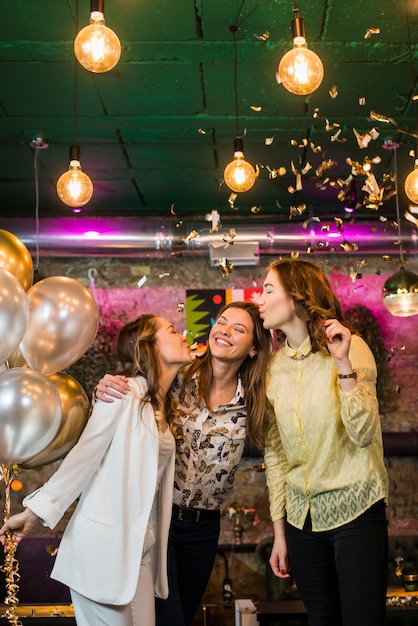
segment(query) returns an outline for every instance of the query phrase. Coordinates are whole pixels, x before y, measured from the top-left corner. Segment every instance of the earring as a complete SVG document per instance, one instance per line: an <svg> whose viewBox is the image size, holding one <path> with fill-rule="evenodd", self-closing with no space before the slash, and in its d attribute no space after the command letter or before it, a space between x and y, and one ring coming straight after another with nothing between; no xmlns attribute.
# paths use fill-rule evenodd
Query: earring
<svg viewBox="0 0 418 626"><path fill-rule="evenodd" d="M250 352L249 355L250 358L254 358L256 356L256 352Z"/></svg>

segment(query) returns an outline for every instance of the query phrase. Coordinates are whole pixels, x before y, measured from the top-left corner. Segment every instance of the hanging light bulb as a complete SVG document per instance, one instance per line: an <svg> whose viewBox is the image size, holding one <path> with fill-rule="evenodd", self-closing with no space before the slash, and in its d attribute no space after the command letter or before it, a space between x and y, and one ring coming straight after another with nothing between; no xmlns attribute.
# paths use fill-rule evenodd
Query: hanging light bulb
<svg viewBox="0 0 418 626"><path fill-rule="evenodd" d="M405 180L404 186L405 192L408 198L413 204L418 205L418 160L416 158L413 171L409 173Z"/></svg>
<svg viewBox="0 0 418 626"><path fill-rule="evenodd" d="M74 42L74 51L77 59L84 68L92 72L101 73L109 71L118 63L121 53L121 44L116 34L109 28L105 26L104 11L104 0L91 0L90 24L81 30L77 35Z"/></svg>
<svg viewBox="0 0 418 626"><path fill-rule="evenodd" d="M224 180L226 184L232 191L239 192L245 192L252 188L255 182L256 174L253 166L244 160L243 145L242 137L237 136L234 141L234 159L226 167L224 171Z"/></svg>
<svg viewBox="0 0 418 626"><path fill-rule="evenodd" d="M418 314L418 275L417 275L402 268L390 277L385 283L383 289L383 302L385 306L392 315L402 317L408 317Z"/></svg>
<svg viewBox="0 0 418 626"><path fill-rule="evenodd" d="M324 73L323 65L319 57L307 47L304 20L299 17L299 9L293 9L294 15L292 22L293 48L283 56L279 64L278 71L276 77L277 82L282 84L289 92L299 95L306 95L311 93L317 89L322 81Z"/></svg>
<svg viewBox="0 0 418 626"><path fill-rule="evenodd" d="M68 171L61 175L57 183L57 193L62 202L71 207L79 207L83 206L91 199L93 192L93 185L89 177L82 171L80 161L80 147L74 144L70 149L70 161Z"/></svg>
<svg viewBox="0 0 418 626"><path fill-rule="evenodd" d="M384 305L392 315L400 317L408 317L418 314L418 275L405 270L403 266L404 261L401 232L399 198L398 190L397 151L399 144L392 141L388 141L384 143L384 148L392 150L394 168L395 196L398 233L401 266L400 270L387 279L382 289L383 301Z"/></svg>

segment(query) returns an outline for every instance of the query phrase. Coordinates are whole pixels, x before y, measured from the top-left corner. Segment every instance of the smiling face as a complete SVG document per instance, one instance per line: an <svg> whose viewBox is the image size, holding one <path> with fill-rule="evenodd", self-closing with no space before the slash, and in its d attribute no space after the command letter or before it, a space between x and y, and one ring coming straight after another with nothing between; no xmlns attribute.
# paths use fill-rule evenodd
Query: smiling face
<svg viewBox="0 0 418 626"><path fill-rule="evenodd" d="M263 320L264 327L268 329L277 329L284 330L297 319L294 301L288 295L279 279L276 271L270 269L264 282L262 295L260 297L258 302L260 315Z"/></svg>
<svg viewBox="0 0 418 626"><path fill-rule="evenodd" d="M157 320L158 329L156 333L156 346L160 361L163 365L181 367L192 362L192 357L189 344L187 344L186 337L176 331L171 323L164 318L158 317Z"/></svg>
<svg viewBox="0 0 418 626"><path fill-rule="evenodd" d="M254 346L254 327L252 319L248 312L239 308L229 307L217 318L209 334L209 344L211 353L213 357L221 360L242 362L249 354L254 356L256 353Z"/></svg>

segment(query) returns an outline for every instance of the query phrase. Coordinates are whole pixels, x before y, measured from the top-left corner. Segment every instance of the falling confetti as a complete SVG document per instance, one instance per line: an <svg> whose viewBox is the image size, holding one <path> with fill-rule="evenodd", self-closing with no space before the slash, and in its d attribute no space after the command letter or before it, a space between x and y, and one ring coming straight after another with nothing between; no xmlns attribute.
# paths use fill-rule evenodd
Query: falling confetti
<svg viewBox="0 0 418 626"><path fill-rule="evenodd" d="M380 32L380 28L373 27L368 27L364 36L364 39L368 39L372 37L372 35L379 34Z"/></svg>
<svg viewBox="0 0 418 626"><path fill-rule="evenodd" d="M254 37L259 40L263 41L267 41L269 39L270 35L271 34L267 31L265 31L262 35L258 35L254 33Z"/></svg>
<svg viewBox="0 0 418 626"><path fill-rule="evenodd" d="M226 258L221 258L219 262L219 266L224 277L225 276L230 275L234 268L234 266L232 262Z"/></svg>
<svg viewBox="0 0 418 626"><path fill-rule="evenodd" d="M184 242L187 243L199 236L199 233L195 230L191 230L188 235L184 238Z"/></svg>

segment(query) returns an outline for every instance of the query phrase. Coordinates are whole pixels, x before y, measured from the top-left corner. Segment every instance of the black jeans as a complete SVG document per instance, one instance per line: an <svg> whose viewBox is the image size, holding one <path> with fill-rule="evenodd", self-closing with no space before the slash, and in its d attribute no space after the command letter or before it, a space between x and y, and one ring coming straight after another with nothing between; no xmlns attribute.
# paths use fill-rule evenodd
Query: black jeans
<svg viewBox="0 0 418 626"><path fill-rule="evenodd" d="M168 565L169 596L166 600L156 599L156 625L161 626L190 626L198 609L208 583L216 556L220 529L220 515L216 520L191 522L176 519L172 519L169 536Z"/></svg>
<svg viewBox="0 0 418 626"><path fill-rule="evenodd" d="M388 563L388 539L387 524L384 501L380 501L354 520L334 530L319 532L312 532L309 516L302 531L286 523L286 536L290 563L296 584L306 608L311 626L382 626L385 622L385 613Z"/></svg>

